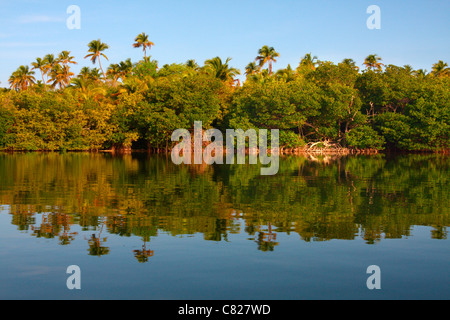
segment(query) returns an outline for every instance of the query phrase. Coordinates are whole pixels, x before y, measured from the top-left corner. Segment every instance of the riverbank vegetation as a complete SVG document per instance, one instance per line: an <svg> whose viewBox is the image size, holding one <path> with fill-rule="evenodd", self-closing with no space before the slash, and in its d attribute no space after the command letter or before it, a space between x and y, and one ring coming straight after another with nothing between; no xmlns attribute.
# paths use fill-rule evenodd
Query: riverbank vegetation
<svg viewBox="0 0 450 320"><path fill-rule="evenodd" d="M154 44L145 33L137 36L131 46L143 50L143 59L135 63L128 59L105 67L109 46L100 40L94 40L88 44L85 62L93 64L82 68L78 74L71 71L77 63L69 51L38 58L28 66L20 66L9 78L10 88L0 90L0 149L13 151L116 150L144 149L149 150L169 150L174 145L170 140L172 132L179 128L193 129L194 121L203 121L203 128L234 129L280 129L280 146L285 150L315 150L320 149L430 151L435 152L448 151L450 138L450 70L446 62L440 61L432 66L432 71L416 70L409 66L384 65L379 55L369 55L360 67L350 58L338 63L321 60L309 53L301 58L298 65L275 70L275 65L280 54L273 47L265 46L255 52L256 58L242 72L232 66L232 59L216 57L207 60L201 65L194 60L160 66L148 53Z"/></svg>

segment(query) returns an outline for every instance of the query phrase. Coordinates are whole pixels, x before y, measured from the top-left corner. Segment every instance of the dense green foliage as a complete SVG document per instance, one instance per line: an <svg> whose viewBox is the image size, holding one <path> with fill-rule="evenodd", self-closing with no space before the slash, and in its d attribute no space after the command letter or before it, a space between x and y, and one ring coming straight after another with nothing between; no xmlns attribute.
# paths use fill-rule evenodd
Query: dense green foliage
<svg viewBox="0 0 450 320"><path fill-rule="evenodd" d="M370 55L365 62L366 70L360 70L350 58L338 64L318 60L310 54L305 55L295 70L290 67L274 72L272 68L279 54L271 47L263 47L255 61L246 67L246 81L242 83L236 78L241 72L230 66L230 57L224 61L218 57L205 61L204 66L199 66L193 59L181 64L165 65L160 69L156 61L147 56L147 51L153 44L144 33L136 38L135 48L144 48L145 59L133 64L129 59L103 69L101 60L105 61L108 46L97 39L89 44L87 57L101 69L84 67L77 76L70 72L70 65L75 63L69 52L38 58L31 69L22 65L10 78L11 89L0 91L0 150L88 150L132 148L170 149L173 145L170 139L171 133L178 128L193 129L194 121L202 121L204 128L280 129L281 148L302 148L312 143L324 143L332 146L353 149L392 149L410 151L444 151L449 149L450 127L450 73L446 64L440 60L429 74L422 70L415 71L409 66L400 67L391 65L384 66L378 56Z"/></svg>

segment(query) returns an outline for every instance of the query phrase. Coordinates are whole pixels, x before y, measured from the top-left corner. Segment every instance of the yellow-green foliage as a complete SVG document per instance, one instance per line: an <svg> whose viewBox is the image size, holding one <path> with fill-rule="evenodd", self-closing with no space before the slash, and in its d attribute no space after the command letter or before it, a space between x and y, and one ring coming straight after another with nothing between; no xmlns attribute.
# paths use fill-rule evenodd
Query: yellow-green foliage
<svg viewBox="0 0 450 320"><path fill-rule="evenodd" d="M272 74L266 70L257 70L247 75L247 81L241 85L235 81L237 70L215 58L203 67L192 63L166 65L158 69L155 61L141 61L133 66L130 60L109 67L107 79L102 79L100 70L84 68L69 86L58 89L42 84L27 83L27 87L0 91L0 149L13 150L93 150L113 148L171 148L170 136L176 128L192 129L195 121L202 121L205 128L280 129L280 147L299 148L310 142L328 141L348 148L367 149L396 149L422 151L449 150L450 132L450 78L446 76L427 75L422 72L412 72L410 68L388 65L384 71L360 70L347 61L336 65L330 62L315 62L314 68L302 66L294 70L289 67Z"/></svg>

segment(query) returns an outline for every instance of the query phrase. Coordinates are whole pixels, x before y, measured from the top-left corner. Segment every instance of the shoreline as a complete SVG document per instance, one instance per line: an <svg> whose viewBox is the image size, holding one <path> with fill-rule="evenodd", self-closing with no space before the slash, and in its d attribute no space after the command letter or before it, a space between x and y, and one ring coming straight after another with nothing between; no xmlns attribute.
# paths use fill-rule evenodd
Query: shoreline
<svg viewBox="0 0 450 320"><path fill-rule="evenodd" d="M448 155L450 154L450 150L446 150L432 151L428 150L422 151L400 150L355 149L342 148L336 149L324 149L291 148L287 149L283 149L276 153L280 155L361 155L393 154L435 154ZM0 153L10 154L17 153L91 153L93 154L98 153L118 155L125 154L141 154L145 153L158 155L171 154L172 149L165 150L165 149L154 150L142 149L113 149L91 150L6 150L8 149L2 150L0 148ZM245 155L259 154L259 150L251 152L246 148ZM224 155L229 154L225 148L223 152ZM196 154L193 150L190 154ZM267 153L272 154L269 149ZM204 147L201 152L205 151Z"/></svg>

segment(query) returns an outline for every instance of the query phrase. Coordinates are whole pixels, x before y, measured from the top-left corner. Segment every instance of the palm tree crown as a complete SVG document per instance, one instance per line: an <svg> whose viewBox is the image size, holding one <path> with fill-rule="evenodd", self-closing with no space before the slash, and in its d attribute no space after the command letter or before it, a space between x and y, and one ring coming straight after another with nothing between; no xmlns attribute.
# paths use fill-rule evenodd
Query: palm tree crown
<svg viewBox="0 0 450 320"><path fill-rule="evenodd" d="M36 58L36 61L31 63L33 70L38 69L40 70L42 79L42 83L43 83L45 88L46 88L45 86L44 73L45 75L47 71L46 66L47 63L46 63L45 59L40 58Z"/></svg>
<svg viewBox="0 0 450 320"><path fill-rule="evenodd" d="M272 63L277 62L276 58L280 56L280 54L272 47L265 45L258 51L258 55L256 59L257 62L259 62L259 66L262 67L267 63L269 64L269 75L273 74L272 73Z"/></svg>
<svg viewBox="0 0 450 320"><path fill-rule="evenodd" d="M145 57L145 61L147 61L146 49L148 48L150 50L153 45L154 47L154 43L149 40L149 36L147 34L143 33L141 33L135 38L135 42L133 45L134 48L138 48L143 47L143 49Z"/></svg>
<svg viewBox="0 0 450 320"><path fill-rule="evenodd" d="M22 65L14 72L13 73L9 79L9 82L12 88L16 90L25 90L29 87L33 85L36 81L34 76L35 72L31 70L30 70L28 66L24 66Z"/></svg>
<svg viewBox="0 0 450 320"><path fill-rule="evenodd" d="M58 61L64 65L73 64L77 64L77 62L73 61L74 57L72 56L70 56L70 51L62 51L58 56Z"/></svg>
<svg viewBox="0 0 450 320"><path fill-rule="evenodd" d="M215 77L224 81L231 80L237 75L240 75L240 71L238 69L234 68L233 68L228 65L231 60L231 58L226 58L228 59L224 63L220 57L216 57L212 59L210 59L205 61L205 65L208 70L213 73Z"/></svg>
<svg viewBox="0 0 450 320"><path fill-rule="evenodd" d="M447 63L443 63L445 62L441 60L439 62L434 64L432 68L431 74L436 77L442 78L440 77L450 76L450 68L449 68Z"/></svg>
<svg viewBox="0 0 450 320"><path fill-rule="evenodd" d="M312 54L311 53L307 53L301 60L299 66L299 67L303 67L307 69L314 70L315 70L319 62L317 56L312 56Z"/></svg>
<svg viewBox="0 0 450 320"><path fill-rule="evenodd" d="M106 74L103 70L100 59L100 56L102 56L107 60L108 60L107 56L102 52L110 48L109 47L106 43L101 42L100 38L99 40L94 40L89 43L88 46L88 50L89 54L85 56L85 59L89 57L90 57L93 64L95 64L98 58L100 68L103 74L104 78L106 78Z"/></svg>
<svg viewBox="0 0 450 320"><path fill-rule="evenodd" d="M260 71L260 67L254 62L252 62L248 64L245 69L246 70L245 74L247 77L255 74Z"/></svg>
<svg viewBox="0 0 450 320"><path fill-rule="evenodd" d="M370 54L365 60L363 64L369 69L375 70L378 71L382 71L382 66L384 66L384 64L379 61L382 61L381 57L375 54Z"/></svg>

